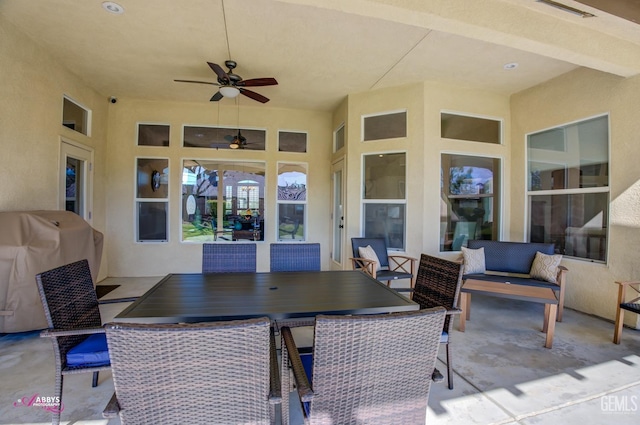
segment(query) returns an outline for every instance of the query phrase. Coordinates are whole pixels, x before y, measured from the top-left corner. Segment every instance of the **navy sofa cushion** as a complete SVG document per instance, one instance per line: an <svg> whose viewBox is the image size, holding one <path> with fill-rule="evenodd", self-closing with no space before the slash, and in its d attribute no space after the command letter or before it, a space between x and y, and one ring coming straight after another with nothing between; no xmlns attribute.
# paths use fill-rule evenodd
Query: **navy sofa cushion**
<svg viewBox="0 0 640 425"><path fill-rule="evenodd" d="M523 277L506 276L502 275L482 274L468 274L463 276L464 280L470 279L474 280L494 282L499 282L530 286L543 287L550 288L554 290L559 290L559 285L546 281Z"/></svg>
<svg viewBox="0 0 640 425"><path fill-rule="evenodd" d="M530 270L537 251L550 255L554 254L554 244L550 243L534 243L512 242L485 240L468 240L468 248L473 249L478 249L484 246L485 256L485 262L486 270L513 273L528 274Z"/></svg>

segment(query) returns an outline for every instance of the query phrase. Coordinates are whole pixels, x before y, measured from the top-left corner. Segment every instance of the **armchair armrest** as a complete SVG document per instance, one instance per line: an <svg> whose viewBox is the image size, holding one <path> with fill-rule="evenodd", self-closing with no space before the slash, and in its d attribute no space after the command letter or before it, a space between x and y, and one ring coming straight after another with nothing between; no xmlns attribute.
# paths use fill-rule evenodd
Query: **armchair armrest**
<svg viewBox="0 0 640 425"><path fill-rule="evenodd" d="M361 269L362 271L375 279L376 277L376 266L375 268L376 261L364 258L358 257L349 257L352 262L354 270Z"/></svg>
<svg viewBox="0 0 640 425"><path fill-rule="evenodd" d="M454 315L460 315L462 312L463 311L459 308L454 308L452 309L447 309L445 315L453 316Z"/></svg>
<svg viewBox="0 0 640 425"><path fill-rule="evenodd" d="M139 297L126 297L122 298L115 298L111 299L99 300L98 303L99 305L126 302L132 302L136 301Z"/></svg>
<svg viewBox="0 0 640 425"><path fill-rule="evenodd" d="M91 328L69 329L46 329L40 332L40 337L54 337L65 336L84 335L88 335L100 333L105 333L105 330L102 326L97 328Z"/></svg>
<svg viewBox="0 0 640 425"><path fill-rule="evenodd" d="M289 327L283 327L280 331L284 343L288 352L289 358L297 388L298 393L302 402L310 402L313 397L313 391L307 377L296 345Z"/></svg>
<svg viewBox="0 0 640 425"><path fill-rule="evenodd" d="M389 263L391 271L400 271L405 273L409 273L413 276L411 280L411 288L413 288L415 284L416 276L416 266L417 260L416 258L404 255L388 255ZM392 262L395 263L395 267L392 267Z"/></svg>

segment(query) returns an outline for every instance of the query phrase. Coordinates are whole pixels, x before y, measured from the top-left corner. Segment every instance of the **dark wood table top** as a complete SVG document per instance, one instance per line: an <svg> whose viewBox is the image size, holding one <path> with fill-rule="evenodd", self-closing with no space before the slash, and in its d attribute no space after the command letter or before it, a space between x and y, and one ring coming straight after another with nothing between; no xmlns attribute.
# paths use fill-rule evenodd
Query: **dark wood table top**
<svg viewBox="0 0 640 425"><path fill-rule="evenodd" d="M135 302L115 317L114 322L149 323L171 323L245 319L266 316L273 320L314 317L319 314L371 314L418 310L419 305L372 278L359 271L312 271L306 272L234 273L187 274L169 274Z"/></svg>

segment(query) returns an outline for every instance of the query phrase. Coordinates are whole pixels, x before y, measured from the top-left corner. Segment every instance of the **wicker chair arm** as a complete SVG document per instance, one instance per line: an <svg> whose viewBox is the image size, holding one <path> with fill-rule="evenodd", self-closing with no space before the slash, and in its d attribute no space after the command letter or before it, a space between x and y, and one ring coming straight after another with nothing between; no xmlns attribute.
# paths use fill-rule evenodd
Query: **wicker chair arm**
<svg viewBox="0 0 640 425"><path fill-rule="evenodd" d="M462 311L460 308L455 308L451 309L447 309L446 313L444 314L452 316L453 315L459 315L463 312Z"/></svg>
<svg viewBox="0 0 640 425"><path fill-rule="evenodd" d="M270 387L269 400L270 404L278 404L282 403L281 386L277 355L275 339L275 331L273 327L271 327L270 334Z"/></svg>
<svg viewBox="0 0 640 425"><path fill-rule="evenodd" d="M288 352L289 358L297 388L298 393L302 402L310 402L313 397L313 391L307 377L296 345L289 327L282 327L281 332L282 338Z"/></svg>
<svg viewBox="0 0 640 425"><path fill-rule="evenodd" d="M69 329L46 329L40 332L40 337L58 337L63 336L86 335L102 333L105 333L105 330L102 326L97 328L91 328Z"/></svg>
<svg viewBox="0 0 640 425"><path fill-rule="evenodd" d="M116 395L115 391L108 403L105 407L101 415L105 418L114 418L118 417L118 414L120 410L120 408Z"/></svg>

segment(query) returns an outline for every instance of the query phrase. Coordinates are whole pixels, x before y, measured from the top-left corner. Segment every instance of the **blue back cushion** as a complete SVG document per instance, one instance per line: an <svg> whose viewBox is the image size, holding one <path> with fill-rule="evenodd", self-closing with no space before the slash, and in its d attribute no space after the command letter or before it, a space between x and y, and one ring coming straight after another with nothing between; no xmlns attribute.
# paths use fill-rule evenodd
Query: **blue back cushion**
<svg viewBox="0 0 640 425"><path fill-rule="evenodd" d="M101 333L97 334L93 334L67 352L67 367L90 366L101 366L110 364L107 342L105 333Z"/></svg>
<svg viewBox="0 0 640 425"><path fill-rule="evenodd" d="M382 269L388 269L389 263L388 259L388 255L386 243L384 238L352 238L352 243L353 257L360 257L358 247L365 247L369 245L374 249L379 260Z"/></svg>
<svg viewBox="0 0 640 425"><path fill-rule="evenodd" d="M468 240L468 248L473 249L484 247L485 257L485 265L487 270L514 273L529 274L535 255L538 251L549 255L554 254L554 244L550 243L534 243L512 242L484 240Z"/></svg>

